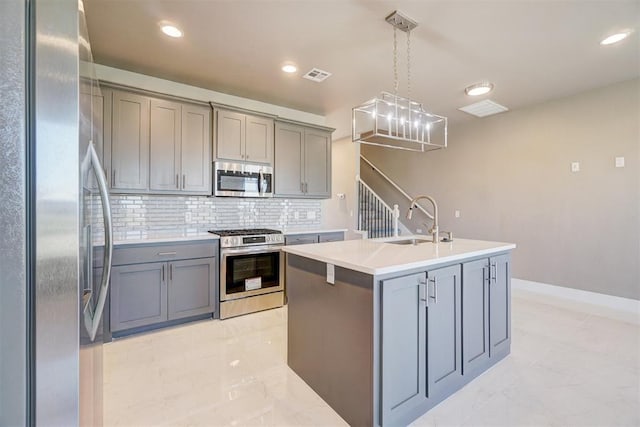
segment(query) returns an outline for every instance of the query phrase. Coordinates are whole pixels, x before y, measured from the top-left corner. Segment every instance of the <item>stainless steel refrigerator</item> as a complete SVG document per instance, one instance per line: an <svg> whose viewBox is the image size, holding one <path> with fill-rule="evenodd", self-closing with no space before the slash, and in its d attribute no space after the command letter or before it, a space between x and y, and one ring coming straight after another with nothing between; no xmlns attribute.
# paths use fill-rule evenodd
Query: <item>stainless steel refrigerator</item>
<svg viewBox="0 0 640 427"><path fill-rule="evenodd" d="M105 175L100 162L102 147L101 107L99 87L93 75L92 59L82 4L75 0L0 0L0 175L2 179L0 190L0 418L0 425L102 425L102 315L108 293L111 250L110 213Z"/></svg>

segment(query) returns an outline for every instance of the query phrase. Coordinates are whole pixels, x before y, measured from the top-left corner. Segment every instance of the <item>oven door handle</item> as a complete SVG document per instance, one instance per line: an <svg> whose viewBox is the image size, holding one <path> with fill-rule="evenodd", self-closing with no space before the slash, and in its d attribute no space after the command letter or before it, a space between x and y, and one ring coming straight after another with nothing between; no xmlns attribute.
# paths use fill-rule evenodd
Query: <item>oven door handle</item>
<svg viewBox="0 0 640 427"><path fill-rule="evenodd" d="M267 245L269 246L264 246L244 248L223 248L221 251L221 255L225 256L230 255L255 254L280 252L283 245Z"/></svg>

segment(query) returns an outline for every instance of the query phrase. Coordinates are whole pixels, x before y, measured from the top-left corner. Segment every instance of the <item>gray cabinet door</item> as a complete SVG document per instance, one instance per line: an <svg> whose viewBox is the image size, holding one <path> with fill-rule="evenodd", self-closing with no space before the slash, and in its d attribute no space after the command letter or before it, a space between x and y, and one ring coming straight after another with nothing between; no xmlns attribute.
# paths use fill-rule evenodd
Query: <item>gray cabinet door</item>
<svg viewBox="0 0 640 427"><path fill-rule="evenodd" d="M111 317L110 322L112 331L116 331L153 324L167 320L167 288L166 263L147 263L142 264L113 267L111 281Z"/></svg>
<svg viewBox="0 0 640 427"><path fill-rule="evenodd" d="M275 194L279 196L294 196L301 197L304 193L303 188L304 146L305 128L299 126L278 122L275 126L275 165L274 170L275 190Z"/></svg>
<svg viewBox="0 0 640 427"><path fill-rule="evenodd" d="M449 395L459 387L462 381L461 320L461 273L460 264L428 271L427 276L428 281L427 292L427 393L428 398L437 400L443 396Z"/></svg>
<svg viewBox="0 0 640 427"><path fill-rule="evenodd" d="M309 197L329 197L331 190L331 133L313 129L305 129L305 146L304 167L305 173L304 177L305 187L305 195Z"/></svg>
<svg viewBox="0 0 640 427"><path fill-rule="evenodd" d="M271 119L246 115L246 133L245 148L244 152L246 161L253 162L271 164L273 163L273 156L274 148L273 144L274 136L274 121Z"/></svg>
<svg viewBox="0 0 640 427"><path fill-rule="evenodd" d="M402 417L413 408L427 402L427 391L426 352L427 348L426 319L426 275L421 273L382 281L382 374L381 385L382 397L381 404L383 425L396 425L401 423Z"/></svg>
<svg viewBox="0 0 640 427"><path fill-rule="evenodd" d="M246 115L239 113L220 109L217 113L217 131L216 146L217 148L216 157L220 159L239 160L244 160L245 125L246 121Z"/></svg>
<svg viewBox="0 0 640 427"><path fill-rule="evenodd" d="M213 313L215 308L215 258L210 258L168 262L169 281L168 290L168 319L171 320L208 313Z"/></svg>
<svg viewBox="0 0 640 427"><path fill-rule="evenodd" d="M163 100L151 99L150 104L150 181L149 185L150 190L175 191L181 188L180 166L181 140L181 127L182 117L181 104Z"/></svg>
<svg viewBox="0 0 640 427"><path fill-rule="evenodd" d="M510 293L510 257L508 253L490 258L491 281L489 293L490 331L490 353L491 357L508 354L510 350L511 336L511 324L510 320L511 316Z"/></svg>
<svg viewBox="0 0 640 427"><path fill-rule="evenodd" d="M207 195L211 195L211 138L210 134L211 122L211 112L210 108L187 104L182 105L182 134L181 171L182 175L180 184L183 191Z"/></svg>
<svg viewBox="0 0 640 427"><path fill-rule="evenodd" d="M489 258L468 262L462 264L462 311L463 315L462 332L463 339L462 344L463 375L472 375L485 369L489 358Z"/></svg>
<svg viewBox="0 0 640 427"><path fill-rule="evenodd" d="M149 115L150 101L147 97L120 91L113 91L112 109L111 172L112 178L111 183L113 189L131 190L148 190L149 138Z"/></svg>

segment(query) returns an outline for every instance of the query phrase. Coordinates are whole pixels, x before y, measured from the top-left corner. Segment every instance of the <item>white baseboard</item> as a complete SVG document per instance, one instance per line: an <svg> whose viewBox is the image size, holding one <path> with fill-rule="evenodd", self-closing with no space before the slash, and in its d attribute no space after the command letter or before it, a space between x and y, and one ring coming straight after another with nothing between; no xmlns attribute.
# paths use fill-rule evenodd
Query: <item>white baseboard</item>
<svg viewBox="0 0 640 427"><path fill-rule="evenodd" d="M512 278L512 288L538 294L547 295L578 302L590 304L628 313L640 314L640 301L633 299L614 296L587 291L520 279Z"/></svg>

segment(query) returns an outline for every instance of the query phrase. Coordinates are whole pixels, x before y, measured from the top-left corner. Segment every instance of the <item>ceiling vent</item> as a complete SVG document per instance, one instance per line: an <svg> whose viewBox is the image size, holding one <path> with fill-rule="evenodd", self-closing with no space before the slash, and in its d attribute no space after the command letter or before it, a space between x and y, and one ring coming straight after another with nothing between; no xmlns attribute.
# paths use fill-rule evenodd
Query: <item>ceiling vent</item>
<svg viewBox="0 0 640 427"><path fill-rule="evenodd" d="M459 108L459 110L478 117L484 117L504 112L510 110L504 106L490 100L484 100L482 101Z"/></svg>
<svg viewBox="0 0 640 427"><path fill-rule="evenodd" d="M317 68L313 68L313 69L306 73L303 77L312 81L317 82L322 82L332 75L333 74L319 69Z"/></svg>

